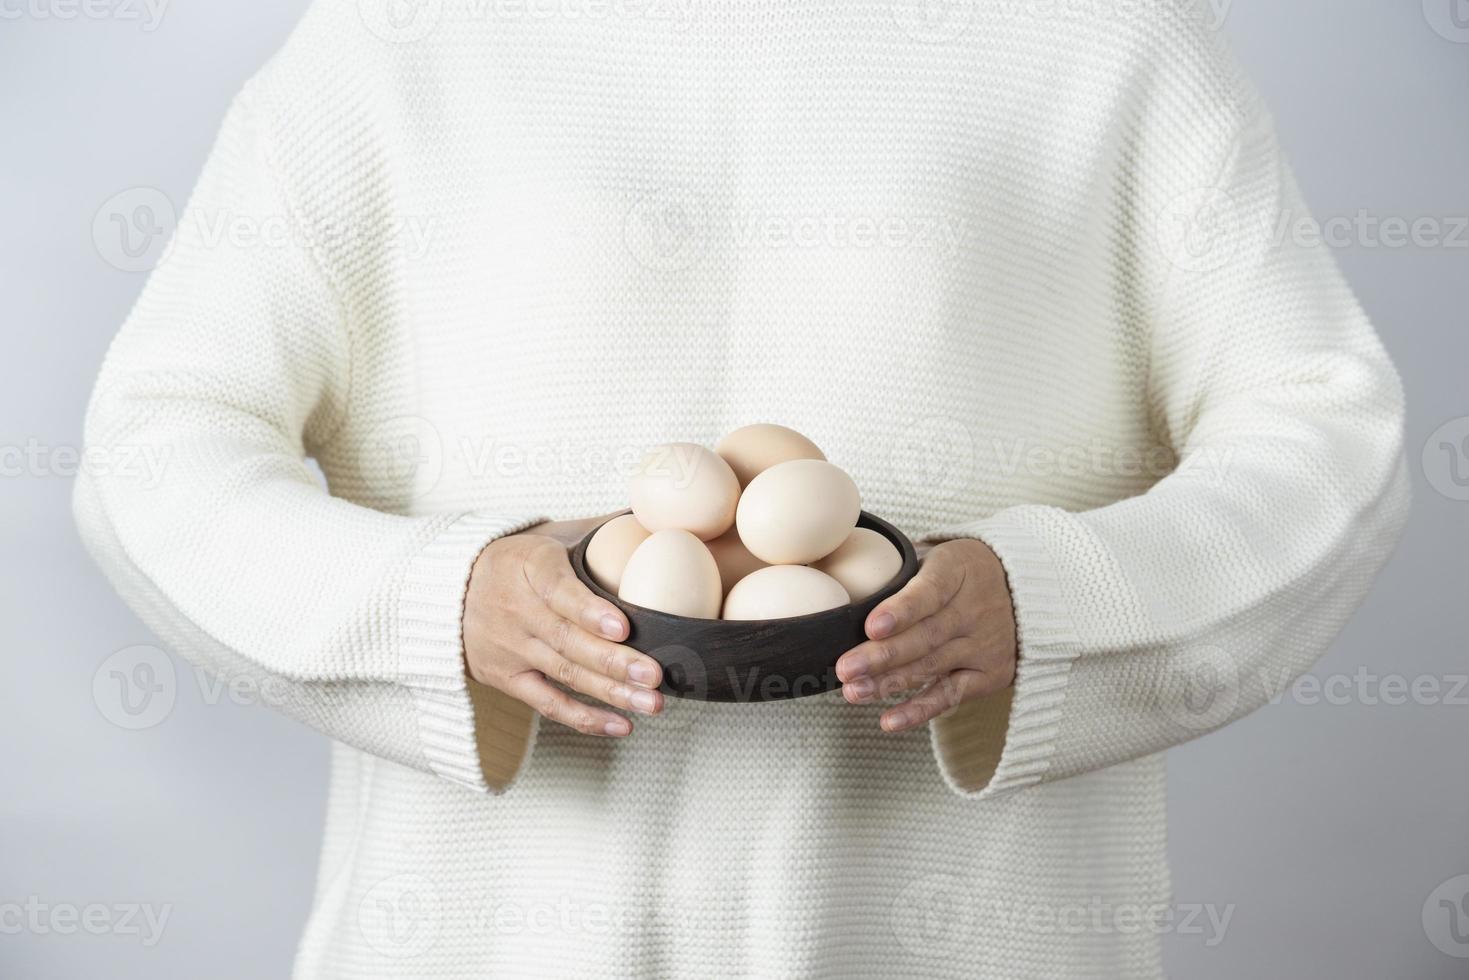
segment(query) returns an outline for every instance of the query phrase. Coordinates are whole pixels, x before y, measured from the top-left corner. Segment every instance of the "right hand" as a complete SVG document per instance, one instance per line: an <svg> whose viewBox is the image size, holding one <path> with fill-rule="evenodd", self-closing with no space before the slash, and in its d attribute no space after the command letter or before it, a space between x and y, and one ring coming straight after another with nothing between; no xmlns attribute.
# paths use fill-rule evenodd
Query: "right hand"
<svg viewBox="0 0 1469 980"><path fill-rule="evenodd" d="M663 709L663 695L655 690L663 680L658 662L621 643L630 633L626 618L616 606L595 596L574 574L567 556L567 547L602 522L604 517L579 521L546 523L492 542L477 557L470 580L462 626L468 670L473 679L524 702L545 717L588 735L622 737L632 733L631 721L619 714L572 698L553 681L607 705L653 716Z"/></svg>

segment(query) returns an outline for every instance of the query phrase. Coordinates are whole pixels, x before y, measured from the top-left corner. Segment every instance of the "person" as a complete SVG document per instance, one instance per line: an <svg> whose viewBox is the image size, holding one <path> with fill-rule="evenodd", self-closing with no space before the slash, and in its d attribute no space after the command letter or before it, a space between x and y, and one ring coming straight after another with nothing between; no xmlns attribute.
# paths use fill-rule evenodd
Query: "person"
<svg viewBox="0 0 1469 980"><path fill-rule="evenodd" d="M149 627L184 658L273 692L272 702L333 739L330 797L315 897L294 968L298 977L1157 977L1170 914L1162 751L1253 711L1316 659L1363 596L1405 519L1401 390L1389 359L1325 250L1274 232L1304 207L1263 106L1194 5L1143 5L1130 12L958 3L925 17L906 4L733 2L596 8L420 4L387 19L371 0L317 0L284 47L235 99L172 245L106 357L85 424L95 460L141 445L168 462L154 482L93 465L79 479L74 506L90 550ZM664 697L658 663L626 645L628 622L573 576L565 550L604 514L624 507L630 453L669 440L702 442L762 420L800 429L854 476L866 506L929 547L920 574L867 620L869 639L840 660L841 692L786 701L716 704Z"/></svg>

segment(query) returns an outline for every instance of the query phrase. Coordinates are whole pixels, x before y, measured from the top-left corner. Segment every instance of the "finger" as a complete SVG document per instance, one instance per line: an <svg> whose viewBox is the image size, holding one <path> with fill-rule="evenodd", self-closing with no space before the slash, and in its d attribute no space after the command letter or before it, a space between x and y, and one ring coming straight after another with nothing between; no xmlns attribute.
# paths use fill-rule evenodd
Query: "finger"
<svg viewBox="0 0 1469 980"><path fill-rule="evenodd" d="M549 679L610 705L649 715L657 714L663 707L663 697L659 692L629 685L559 654L539 638L529 638L526 650L529 661Z"/></svg>
<svg viewBox="0 0 1469 980"><path fill-rule="evenodd" d="M902 631L932 615L949 603L962 587L964 578L964 564L946 557L944 552L938 552L921 567L919 573L897 593L874 608L866 620L866 633L872 640L882 639Z"/></svg>
<svg viewBox="0 0 1469 980"><path fill-rule="evenodd" d="M584 630L571 621L547 609L534 615L527 625L532 635L560 656L578 667L620 682L628 682L647 689L657 688L662 682L661 668L656 660L631 648L602 638Z"/></svg>
<svg viewBox="0 0 1469 980"><path fill-rule="evenodd" d="M605 737L623 737L631 733L632 726L629 720L609 710L597 708L579 701L553 685L539 671L527 670L513 676L507 683L505 691L530 706L547 719L564 725L584 734Z"/></svg>
<svg viewBox="0 0 1469 980"><path fill-rule="evenodd" d="M936 681L915 697L882 714L880 721L881 728L890 733L905 731L928 722L963 702L992 693L1002 688L1004 684L987 672L971 669L963 669L955 671Z"/></svg>
<svg viewBox="0 0 1469 980"><path fill-rule="evenodd" d="M959 634L963 627L962 610L951 604L909 628L883 639L870 640L855 647L840 658L836 665L837 677L845 682L865 676L878 674L919 659Z"/></svg>
<svg viewBox="0 0 1469 980"><path fill-rule="evenodd" d="M848 702L856 704L867 703L923 687L949 674L959 667L974 650L974 643L970 637L956 637L945 642L914 660L884 673L858 677L843 686L844 697Z"/></svg>
<svg viewBox="0 0 1469 980"><path fill-rule="evenodd" d="M544 603L560 616L610 640L620 642L629 636L629 627L625 616L615 605L596 596L576 577L564 552L552 545L534 552L524 566L528 584Z"/></svg>

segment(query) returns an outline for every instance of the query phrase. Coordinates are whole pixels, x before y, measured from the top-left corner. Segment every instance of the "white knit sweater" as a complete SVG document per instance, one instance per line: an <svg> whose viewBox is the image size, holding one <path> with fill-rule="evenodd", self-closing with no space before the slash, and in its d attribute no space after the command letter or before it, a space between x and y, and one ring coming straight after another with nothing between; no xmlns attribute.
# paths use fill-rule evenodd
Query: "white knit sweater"
<svg viewBox="0 0 1469 980"><path fill-rule="evenodd" d="M1392 367L1325 250L1279 240L1278 219L1302 207L1263 110L1189 4L950 3L933 16L902 0L711 0L707 3L321 2L234 105L171 251L108 355L86 425L93 448L150 447L168 461L160 482L98 467L82 477L75 502L87 541L121 592L181 656L279 693L280 706L337 741L319 884L297 963L297 977L1155 977L1169 920L1162 750L1252 711L1317 657L1366 591L1404 519L1400 389ZM716 705L676 701L621 742L581 737L465 680L458 624L470 563L487 542L543 516L570 518L621 508L632 454L669 438L705 442L752 421L781 421L810 435L863 488L865 506L915 535L982 537L1003 559L1014 594L1022 651L1014 691L896 737L836 694L783 703Z"/></svg>

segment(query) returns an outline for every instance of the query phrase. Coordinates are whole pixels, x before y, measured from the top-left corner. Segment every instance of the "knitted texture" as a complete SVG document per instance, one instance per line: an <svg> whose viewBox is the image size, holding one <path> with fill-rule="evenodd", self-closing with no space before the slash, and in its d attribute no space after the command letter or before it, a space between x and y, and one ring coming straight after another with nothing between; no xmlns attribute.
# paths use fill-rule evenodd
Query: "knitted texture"
<svg viewBox="0 0 1469 980"><path fill-rule="evenodd" d="M87 420L87 443L105 451L148 446L168 462L157 480L92 466L78 482L78 521L99 562L155 632L189 660L260 683L280 707L336 740L319 885L295 971L303 979L380 977L1158 977L1168 895L1162 751L1258 708L1320 654L1365 592L1404 520L1400 387L1391 365L1325 250L1278 239L1279 218L1304 211L1263 111L1191 4L949 4L947 18L898 0L715 0L700 4L320 3L234 104L173 244L108 355ZM524 706L466 681L459 626L470 565L484 544L536 520L620 509L638 449L670 439L704 441L755 420L801 429L856 478L866 506L919 538L980 537L1001 556L1013 591L1022 657L1014 689L896 737L837 695L758 705L672 702L625 741L595 740L535 720Z"/></svg>

